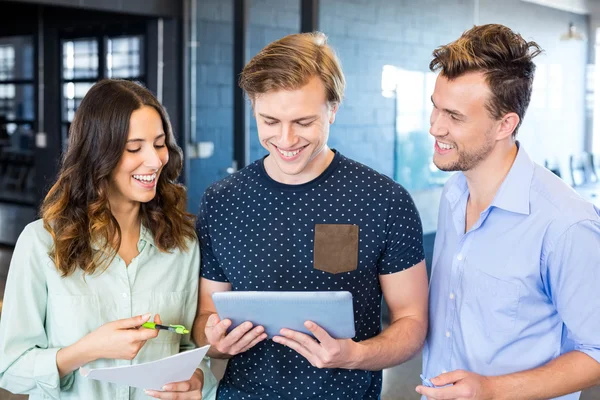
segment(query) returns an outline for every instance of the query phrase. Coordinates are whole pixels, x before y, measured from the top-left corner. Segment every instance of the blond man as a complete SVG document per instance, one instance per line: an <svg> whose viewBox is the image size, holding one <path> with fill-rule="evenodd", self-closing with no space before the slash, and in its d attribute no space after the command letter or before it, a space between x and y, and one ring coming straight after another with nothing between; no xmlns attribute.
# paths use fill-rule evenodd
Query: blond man
<svg viewBox="0 0 600 400"><path fill-rule="evenodd" d="M394 181L328 147L327 140L343 97L345 81L338 59L321 32L290 35L268 45L247 64L239 81L252 104L260 141L268 155L209 188L203 197L199 213L198 232L201 242L202 270L198 317L194 326L196 341L211 343L211 357L231 358L218 392L219 399L317 399L376 399L380 397L383 369L406 361L420 350L427 330L427 280L422 244L422 228L418 213L409 194ZM263 328L247 322L226 333L232 321L218 319L211 297L212 292L230 290L279 291L324 291L347 290L353 293L356 335L353 339L334 339L324 329L309 321L304 324L319 341L305 334L284 329L271 340L267 340ZM382 332L381 319L382 294L390 310L390 325Z"/></svg>

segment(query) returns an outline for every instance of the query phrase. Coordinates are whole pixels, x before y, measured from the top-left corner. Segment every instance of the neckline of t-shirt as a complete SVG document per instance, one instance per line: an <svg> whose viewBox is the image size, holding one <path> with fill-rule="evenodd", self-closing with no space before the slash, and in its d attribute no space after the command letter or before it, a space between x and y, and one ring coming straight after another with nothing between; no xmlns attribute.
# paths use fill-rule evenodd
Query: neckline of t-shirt
<svg viewBox="0 0 600 400"><path fill-rule="evenodd" d="M262 179L268 186L285 191L304 191L317 186L327 179L337 168L342 158L342 155L334 149L330 149L334 152L334 158L327 168L316 178L306 183L295 185L286 184L276 181L269 176L264 166L264 161L268 154L259 160L259 174Z"/></svg>

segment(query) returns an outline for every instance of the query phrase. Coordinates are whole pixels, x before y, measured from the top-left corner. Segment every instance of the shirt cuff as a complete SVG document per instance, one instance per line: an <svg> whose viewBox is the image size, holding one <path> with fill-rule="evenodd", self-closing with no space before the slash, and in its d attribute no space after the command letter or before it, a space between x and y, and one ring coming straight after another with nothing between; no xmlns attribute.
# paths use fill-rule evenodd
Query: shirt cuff
<svg viewBox="0 0 600 400"><path fill-rule="evenodd" d="M60 348L52 348L39 351L35 358L34 377L37 387L46 395L54 399L60 399L60 392L68 390L72 387L74 380L74 371L66 375L61 379L59 375L56 359L56 355Z"/></svg>

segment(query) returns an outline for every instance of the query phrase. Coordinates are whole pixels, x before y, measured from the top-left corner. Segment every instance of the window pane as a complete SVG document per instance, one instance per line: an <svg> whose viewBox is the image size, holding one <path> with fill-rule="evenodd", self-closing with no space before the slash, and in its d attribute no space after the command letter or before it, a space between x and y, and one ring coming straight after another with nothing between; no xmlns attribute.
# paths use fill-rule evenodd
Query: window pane
<svg viewBox="0 0 600 400"><path fill-rule="evenodd" d="M7 80L14 79L15 60L15 56L14 47L10 45L0 45L0 79Z"/></svg>
<svg viewBox="0 0 600 400"><path fill-rule="evenodd" d="M82 40L67 41L63 42L63 79L94 78L98 78L98 44L96 39L80 39Z"/></svg>
<svg viewBox="0 0 600 400"><path fill-rule="evenodd" d="M8 121L17 120L34 120L34 88L32 84L0 84L0 115L7 119Z"/></svg>
<svg viewBox="0 0 600 400"><path fill-rule="evenodd" d="M10 147L11 149L28 150L33 150L34 146L33 139L34 141L33 128L32 123L15 123L7 121L0 115L0 145L4 147Z"/></svg>
<svg viewBox="0 0 600 400"><path fill-rule="evenodd" d="M107 42L107 51L106 60L107 76L113 78L130 78L137 77L144 74L142 61L143 57L143 38L140 36L126 36L120 37L109 38Z"/></svg>
<svg viewBox="0 0 600 400"><path fill-rule="evenodd" d="M89 89L93 86L95 82L88 82L78 83L68 82L63 85L63 122L70 122L73 120L74 114L80 103L83 98Z"/></svg>
<svg viewBox="0 0 600 400"><path fill-rule="evenodd" d="M408 190L417 191L443 185L451 174L440 170L433 164L434 138L428 133L432 108L430 97L434 89L436 73L393 68L393 73L394 92L396 113L395 124L396 146L395 150L397 159L394 173L395 179L403 184ZM382 80L382 90L384 85Z"/></svg>
<svg viewBox="0 0 600 400"><path fill-rule="evenodd" d="M5 80L29 79L33 80L33 70L34 64L32 38L31 36L15 36L13 37L6 37L0 38L0 81Z"/></svg>

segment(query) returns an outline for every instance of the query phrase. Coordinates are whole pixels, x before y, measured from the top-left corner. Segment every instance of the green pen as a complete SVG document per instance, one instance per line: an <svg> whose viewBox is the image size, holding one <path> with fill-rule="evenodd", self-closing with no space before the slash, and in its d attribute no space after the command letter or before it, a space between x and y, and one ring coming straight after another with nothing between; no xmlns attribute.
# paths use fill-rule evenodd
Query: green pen
<svg viewBox="0 0 600 400"><path fill-rule="evenodd" d="M173 332L179 334L185 334L189 333L189 329L188 331L184 326L180 325L163 325L151 322L147 322L143 324L142 323L142 327L150 329L154 329L165 330Z"/></svg>

